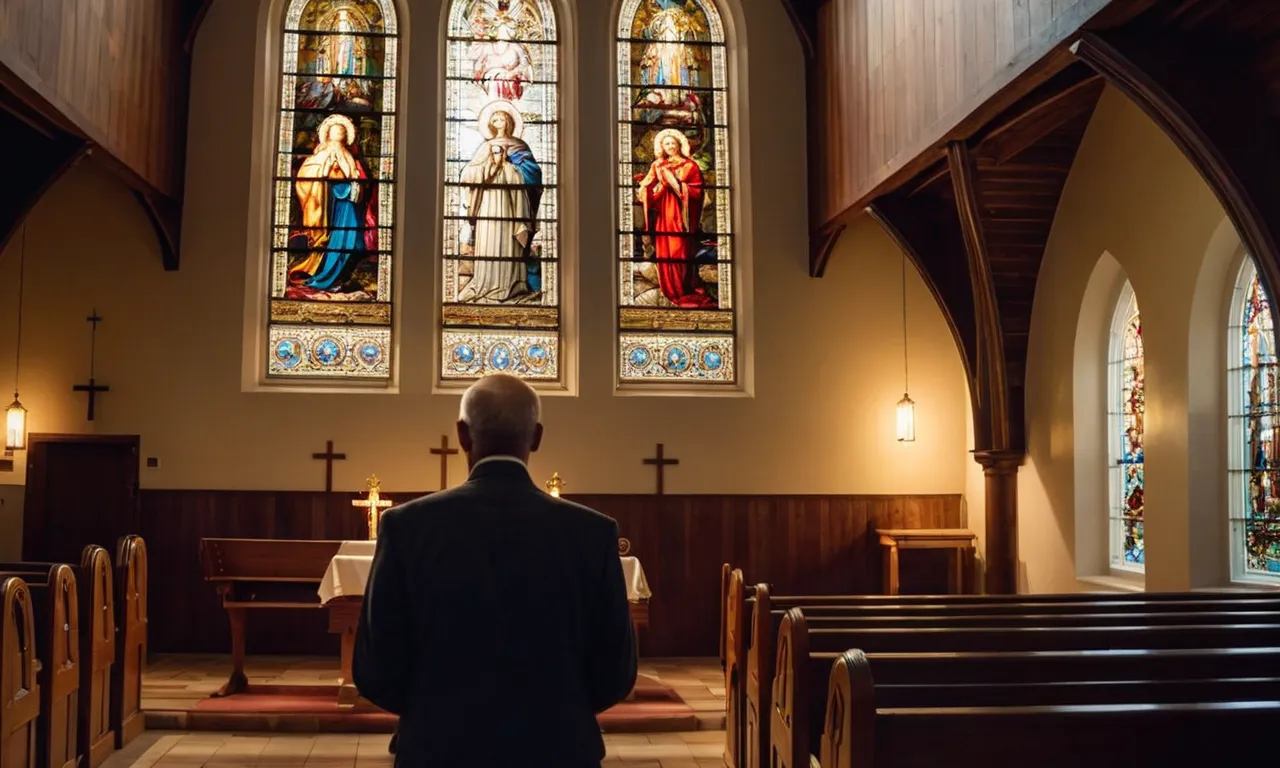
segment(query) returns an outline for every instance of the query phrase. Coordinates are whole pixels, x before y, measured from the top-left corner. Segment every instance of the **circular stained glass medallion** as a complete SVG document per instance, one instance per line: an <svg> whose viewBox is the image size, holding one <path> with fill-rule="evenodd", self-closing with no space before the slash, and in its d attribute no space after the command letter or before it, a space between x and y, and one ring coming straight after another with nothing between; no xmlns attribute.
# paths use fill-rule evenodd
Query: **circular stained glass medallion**
<svg viewBox="0 0 1280 768"><path fill-rule="evenodd" d="M546 345L538 343L534 343L529 345L525 350L525 358L527 363L532 370L540 371L546 368L550 360L550 354Z"/></svg>
<svg viewBox="0 0 1280 768"><path fill-rule="evenodd" d="M372 340L365 340L358 345L358 354L361 361L366 365L371 367L377 365L381 360L383 356L383 350L381 344Z"/></svg>
<svg viewBox="0 0 1280 768"><path fill-rule="evenodd" d="M281 339L276 345L274 349L274 354L277 360L284 368L289 369L296 367L302 361L303 353L303 345L300 339L295 338Z"/></svg>
<svg viewBox="0 0 1280 768"><path fill-rule="evenodd" d="M467 344L458 344L453 348L452 355L453 360L456 364L465 365L470 365L475 359L475 352L474 348Z"/></svg>
<svg viewBox="0 0 1280 768"><path fill-rule="evenodd" d="M513 356L510 347L505 343L497 343L489 350L488 360L489 364L494 370L501 371L509 370L513 363Z"/></svg>
<svg viewBox="0 0 1280 768"><path fill-rule="evenodd" d="M683 345L677 344L670 344L663 351L664 366L670 371L677 373L681 373L687 370L690 364L691 358L689 351Z"/></svg>
<svg viewBox="0 0 1280 768"><path fill-rule="evenodd" d="M706 370L710 372L718 371L724 364L723 354L719 348L712 346L704 349L701 353L700 358L701 366Z"/></svg>
<svg viewBox="0 0 1280 768"><path fill-rule="evenodd" d="M648 367L652 361L652 357L649 349L642 345L635 345L628 350L626 354L626 359L631 366L638 369L644 369Z"/></svg>
<svg viewBox="0 0 1280 768"><path fill-rule="evenodd" d="M314 345L312 349L313 357L323 366L334 366L340 364L343 359L343 348L340 342L332 337L321 337Z"/></svg>

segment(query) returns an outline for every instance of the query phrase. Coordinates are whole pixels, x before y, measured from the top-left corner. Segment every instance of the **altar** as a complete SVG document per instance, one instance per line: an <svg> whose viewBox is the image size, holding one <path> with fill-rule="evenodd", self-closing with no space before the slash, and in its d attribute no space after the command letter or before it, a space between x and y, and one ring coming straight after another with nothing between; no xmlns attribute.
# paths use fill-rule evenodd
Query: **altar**
<svg viewBox="0 0 1280 768"><path fill-rule="evenodd" d="M328 632L341 635L341 676L339 692L339 705L353 706L359 697L352 680L352 668L356 633L365 589L371 570L376 541L344 541L330 562L318 589L319 602L328 610ZM630 544L623 538L619 543L620 558L633 624L637 632L648 625L648 604L651 594L643 568L638 558L630 555Z"/></svg>

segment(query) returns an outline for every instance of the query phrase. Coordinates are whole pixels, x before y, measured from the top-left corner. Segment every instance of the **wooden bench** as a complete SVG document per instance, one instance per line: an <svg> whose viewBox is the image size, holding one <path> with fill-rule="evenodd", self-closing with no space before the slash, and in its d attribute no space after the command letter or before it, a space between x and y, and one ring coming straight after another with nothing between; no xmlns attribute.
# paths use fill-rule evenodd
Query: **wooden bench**
<svg viewBox="0 0 1280 768"><path fill-rule="evenodd" d="M214 586L228 614L231 634L233 670L229 679L213 696L226 696L249 690L248 679L244 672L246 615L248 610L291 609L315 610L323 608L318 595L318 589L330 562L339 550L342 542L333 540L280 540L207 538L201 540L200 557L205 581Z"/></svg>
<svg viewBox="0 0 1280 768"><path fill-rule="evenodd" d="M110 722L111 699L111 677L116 655L115 593L111 557L105 549L95 544L84 547L76 574L80 613L81 646L78 733L78 752L83 756L85 768L97 768L114 752L116 739Z"/></svg>
<svg viewBox="0 0 1280 768"><path fill-rule="evenodd" d="M1222 603L1256 606L1257 611L1280 609L1280 592L1146 593L1094 593L995 596L979 595L935 595L913 596L848 595L772 596L771 612L775 616L766 631L754 626L754 606L761 587L768 593L768 585L747 586L740 569L732 569L727 562L721 568L721 590L725 603L721 611L721 655L725 676L726 704L726 740L725 761L729 768L745 765L745 740L752 737L762 749L767 747L768 718L758 712L768 712L769 684L759 687L750 677L751 649L761 642L768 643L755 666L773 664L772 640L784 610L800 605L813 615L933 615L954 610L954 606L968 606L965 612L1019 615L1035 605L1037 613L1079 613L1082 603L1097 606L1092 613L1131 612L1140 605L1142 612L1178 612L1183 604L1187 612L1212 607ZM756 703L764 705L757 713L750 710ZM756 632L764 641L752 640Z"/></svg>
<svg viewBox="0 0 1280 768"><path fill-rule="evenodd" d="M913 768L943 763L954 768L1000 765L1034 765L1046 768L1129 766L1134 763L1180 765L1263 765L1274 761L1274 745L1260 734L1269 733L1280 718L1280 700L1113 704L886 708L880 698L881 691L872 678L875 663L858 650L844 652L831 668L827 688L825 725L819 744L819 758L784 743L772 758L775 768ZM1154 692L1156 683L1149 683L1147 692L1134 690L1138 699Z"/></svg>
<svg viewBox="0 0 1280 768"><path fill-rule="evenodd" d="M1016 607L1023 612L1014 614L1004 610L989 614L970 614L980 606L968 604L936 606L931 614L920 612L905 616L891 607L813 606L803 608L809 629L927 632L926 643L946 643L946 630L956 629L1077 628L1094 630L1112 627L1133 627L1235 625L1280 625L1280 602L1251 600L1242 604L1169 602L1146 603L1131 600L1112 604L1111 608L1123 606L1126 613L1099 611L1100 605L1092 602L1003 604L1001 609ZM743 698L734 708L741 713L740 726L744 739L738 749L746 766L762 765L756 758L768 753L775 660L775 640L784 611L772 610L768 584L757 585L744 672ZM1167 608L1192 605L1202 608L1197 611L1172 611ZM1267 605L1274 610L1253 610ZM939 646L937 650L952 650Z"/></svg>
<svg viewBox="0 0 1280 768"><path fill-rule="evenodd" d="M111 681L110 725L116 736L116 745L120 750L138 736L145 728L145 719L141 708L142 692L142 676L147 660L147 554L145 542L140 536L129 535L120 538L117 545L115 565L115 598L117 637L116 654Z"/></svg>
<svg viewBox="0 0 1280 768"><path fill-rule="evenodd" d="M18 576L0 580L0 668L0 762L7 768L37 768L38 730L40 692L38 680L39 664L36 651L35 630L36 622L31 594L25 582Z"/></svg>
<svg viewBox="0 0 1280 768"><path fill-rule="evenodd" d="M80 643L77 586L74 570L66 564L0 564L0 579L12 577L22 578L29 590L32 604L36 655L40 666L37 681L40 689L36 757L37 764L54 768L76 768L79 762L77 743L78 696L80 681Z"/></svg>
<svg viewBox="0 0 1280 768"><path fill-rule="evenodd" d="M1162 626L1051 628L1029 627L995 630L983 628L899 630L811 629L801 609L791 609L784 619L778 634L777 671L773 681L769 760L773 766L805 766L809 752L818 751L822 724L841 714L840 708L824 712L826 685L833 661L844 651L834 650L849 640L892 657L898 669L886 664L881 684L899 684L896 703L932 706L938 703L928 698L931 685L951 685L950 701L970 706L999 698L1001 686L1014 701L1040 704L1059 703L1066 694L1054 684L1074 679L1078 682L1120 681L1135 682L1131 670L1098 661L1114 647L1125 647L1151 654L1150 648L1215 649L1201 657L1201 673L1221 655L1224 660L1207 677L1218 680L1218 696L1234 685L1250 685L1225 682L1240 677L1241 665L1228 654L1217 654L1216 649L1251 646L1265 647L1269 653L1250 657L1249 677L1270 677L1272 682L1255 682L1253 698L1280 698L1274 679L1280 677L1280 625ZM904 683L902 669L916 663L909 649L928 657L931 670L968 668L966 681L934 679L917 673ZM1148 659L1145 672L1155 673L1148 687L1187 676L1178 659L1168 655L1159 669ZM1025 651L1049 646L1058 649L1058 678L1046 677L1044 655ZM1021 663L1019 667L1005 667L998 677L992 671L997 652L1012 651ZM1101 648L1102 652L1074 657L1074 678L1062 674L1063 651L1087 651ZM1195 701L1195 693L1186 688L1166 687L1159 697ZM941 653L978 647L987 653ZM1157 696L1139 689L1130 694L1144 699ZM1023 690L1009 691L1008 685L1024 685ZM1019 669L1025 677L1010 674Z"/></svg>

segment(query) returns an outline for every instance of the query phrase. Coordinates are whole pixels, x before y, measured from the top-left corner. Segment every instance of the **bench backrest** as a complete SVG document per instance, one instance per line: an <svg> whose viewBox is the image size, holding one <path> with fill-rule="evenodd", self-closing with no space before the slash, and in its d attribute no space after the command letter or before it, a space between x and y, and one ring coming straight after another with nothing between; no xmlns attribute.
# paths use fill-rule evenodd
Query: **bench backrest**
<svg viewBox="0 0 1280 768"><path fill-rule="evenodd" d="M114 734L110 727L110 681L116 646L115 595L112 563L108 552L100 546L88 545L83 550L77 578L80 588L81 647L78 750L92 764L95 751L100 755L109 739L114 748Z"/></svg>
<svg viewBox="0 0 1280 768"><path fill-rule="evenodd" d="M943 755L947 765L958 766L1033 764L1053 768L1072 766L1121 766L1133 763L1133 755L1117 745L1142 744L1142 764L1260 764L1274 758L1274 747L1265 739L1253 738L1280 718L1280 700L1166 704L1130 704L878 709L871 667L862 652L850 649L833 664L828 681L827 710L817 763L820 768L891 768L935 764ZM779 768L800 768L814 764L807 757L799 764L791 754L775 764Z"/></svg>
<svg viewBox="0 0 1280 768"><path fill-rule="evenodd" d="M319 582L341 545L341 541L327 540L283 540L208 538L201 540L200 555L205 581L315 582Z"/></svg>
<svg viewBox="0 0 1280 768"><path fill-rule="evenodd" d="M141 731L142 670L146 667L148 618L147 611L148 561L145 541L138 535L128 535L120 538L117 544L115 581L118 630L115 662L112 669L111 692L111 725L122 747Z"/></svg>
<svg viewBox="0 0 1280 768"><path fill-rule="evenodd" d="M40 700L40 692L37 676L38 665L35 638L35 619L31 593L22 578L14 576L0 580L0 694L0 755L5 761L5 768L12 762L15 768L35 768L37 753L37 730Z"/></svg>

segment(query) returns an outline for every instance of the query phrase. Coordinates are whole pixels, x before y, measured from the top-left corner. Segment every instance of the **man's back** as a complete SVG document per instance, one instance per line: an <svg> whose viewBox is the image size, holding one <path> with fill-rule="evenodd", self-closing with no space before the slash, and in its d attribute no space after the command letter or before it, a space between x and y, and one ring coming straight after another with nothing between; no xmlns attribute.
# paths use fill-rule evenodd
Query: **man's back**
<svg viewBox="0 0 1280 768"><path fill-rule="evenodd" d="M635 647L617 549L617 527L614 520L577 505L551 498L533 485L523 464L506 458L479 462L468 482L459 488L417 500L387 514L384 521L357 640L354 677L361 694L401 717L396 764L465 766L544 765L565 768L599 764L604 746L593 715L623 699L635 682Z"/></svg>

